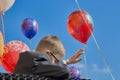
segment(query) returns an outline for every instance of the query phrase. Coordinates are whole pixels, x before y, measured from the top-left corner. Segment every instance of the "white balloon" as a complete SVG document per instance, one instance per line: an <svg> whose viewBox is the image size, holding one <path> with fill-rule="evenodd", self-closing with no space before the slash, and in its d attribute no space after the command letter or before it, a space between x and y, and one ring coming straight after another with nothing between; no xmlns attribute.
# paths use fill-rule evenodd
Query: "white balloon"
<svg viewBox="0 0 120 80"><path fill-rule="evenodd" d="M13 3L14 5L15 0L0 0L0 13L4 13L6 11L11 7L12 7Z"/></svg>

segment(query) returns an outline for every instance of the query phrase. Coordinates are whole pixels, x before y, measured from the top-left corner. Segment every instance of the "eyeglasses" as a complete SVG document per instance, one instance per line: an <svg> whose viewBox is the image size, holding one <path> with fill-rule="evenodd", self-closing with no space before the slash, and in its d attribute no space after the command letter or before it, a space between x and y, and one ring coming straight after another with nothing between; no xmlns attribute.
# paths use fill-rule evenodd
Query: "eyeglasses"
<svg viewBox="0 0 120 80"><path fill-rule="evenodd" d="M51 55L55 58L56 62L59 62L59 59L52 53L54 52L50 52Z"/></svg>

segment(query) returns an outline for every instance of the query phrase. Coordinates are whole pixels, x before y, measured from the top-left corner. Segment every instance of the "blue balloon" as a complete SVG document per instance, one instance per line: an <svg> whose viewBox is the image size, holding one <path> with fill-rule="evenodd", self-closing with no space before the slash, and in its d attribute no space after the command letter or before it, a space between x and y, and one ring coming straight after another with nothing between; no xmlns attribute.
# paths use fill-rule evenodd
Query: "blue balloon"
<svg viewBox="0 0 120 80"><path fill-rule="evenodd" d="M31 18L27 18L23 20L21 27L22 32L26 38L27 37L29 39L31 39L35 36L38 31L38 25L36 21L37 20L35 20Z"/></svg>
<svg viewBox="0 0 120 80"><path fill-rule="evenodd" d="M80 71L77 67L73 66L69 67L71 73L70 78L75 79L81 79L81 75Z"/></svg>

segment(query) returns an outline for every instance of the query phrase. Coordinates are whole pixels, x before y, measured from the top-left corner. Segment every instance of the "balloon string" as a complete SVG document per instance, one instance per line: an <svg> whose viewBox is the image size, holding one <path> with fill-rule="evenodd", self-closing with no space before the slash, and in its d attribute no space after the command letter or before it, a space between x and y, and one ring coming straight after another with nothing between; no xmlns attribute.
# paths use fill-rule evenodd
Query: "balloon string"
<svg viewBox="0 0 120 80"><path fill-rule="evenodd" d="M81 10L80 6L78 2L78 0L75 0L76 5L77 5L79 10ZM84 17L81 11L80 13L83 21L85 21L85 23L87 23L86 20L84 20Z"/></svg>
<svg viewBox="0 0 120 80"><path fill-rule="evenodd" d="M84 53L84 57L85 65L86 75L86 79L88 79L88 73L87 64L86 53ZM76 5L77 5L79 10L81 10L81 9L77 0L75 0ZM84 46L87 48L87 45ZM83 17L82 15L82 12L81 15ZM82 18L82 20L83 19L85 18ZM85 20L83 20L83 21L84 21Z"/></svg>
<svg viewBox="0 0 120 80"><path fill-rule="evenodd" d="M86 75L86 79L88 79L88 73L87 62L86 52L85 51L84 55L85 67ZM87 49L88 48L86 44L85 46L86 48L84 49Z"/></svg>
<svg viewBox="0 0 120 80"><path fill-rule="evenodd" d="M4 23L3 14L0 14L0 17L2 25L2 31L3 39L5 40L4 28Z"/></svg>
<svg viewBox="0 0 120 80"><path fill-rule="evenodd" d="M32 40L30 38L30 50L32 50Z"/></svg>
<svg viewBox="0 0 120 80"><path fill-rule="evenodd" d="M75 0L76 5L77 5L79 10L81 10L80 6L77 0Z"/></svg>
<svg viewBox="0 0 120 80"><path fill-rule="evenodd" d="M106 60L105 59L105 58L98 44L96 39L95 38L94 34L92 32L92 36L97 47L98 51L99 51L103 61L106 67L110 73L110 74L112 78L112 80L115 80L115 78L112 73L111 70L108 65Z"/></svg>
<svg viewBox="0 0 120 80"><path fill-rule="evenodd" d="M89 30L91 33L93 38L98 50L99 51L101 56L104 63L104 64L110 73L110 74L112 78L112 80L115 80L115 78L112 73L106 61L100 48L97 42L97 41L94 36L91 30L89 28ZM79 4L77 0L75 0L75 2L77 5L79 9L80 10L81 10ZM87 23L86 20L84 20L84 18L81 12L82 19L85 21L85 23Z"/></svg>

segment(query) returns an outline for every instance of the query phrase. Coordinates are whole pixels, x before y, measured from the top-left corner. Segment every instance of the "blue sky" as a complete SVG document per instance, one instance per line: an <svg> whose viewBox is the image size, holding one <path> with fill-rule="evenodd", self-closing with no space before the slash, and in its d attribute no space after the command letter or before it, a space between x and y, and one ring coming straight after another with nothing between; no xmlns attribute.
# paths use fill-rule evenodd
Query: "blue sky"
<svg viewBox="0 0 120 80"><path fill-rule="evenodd" d="M21 24L24 19L29 17L34 19L38 22L39 28L38 33L32 39L32 48L30 49L34 50L36 46L40 39L46 35L51 34L55 35L59 37L63 43L66 49L66 57L63 59L66 59L73 55L77 50L81 48L85 48L87 59L88 74L90 79L95 80L112 80L108 70L106 68L103 62L99 52L92 37L90 37L87 43L87 48L82 44L76 40L68 33L67 26L67 20L69 15L74 11L78 9L77 5L76 5L74 0L16 0L14 4L9 10L5 12L4 16L5 28L5 43L6 43L13 40L19 40L25 42L30 47L29 40L22 34L21 29ZM92 16L94 23L94 29L93 33L99 45L108 64L112 72L116 79L116 80L120 80L120 75L119 77L120 71L120 64L117 62L120 60L119 55L120 57L120 50L119 52L120 46L120 30L120 23L120 4L119 6L120 1L118 0L78 0L78 1L80 5L81 9L85 10ZM83 76L81 77L85 78L85 69L84 60L74 65L78 67L79 67ZM3 68L1 66L0 68L0 72L5 72ZM0 28L1 30L1 26L0 24Z"/></svg>

